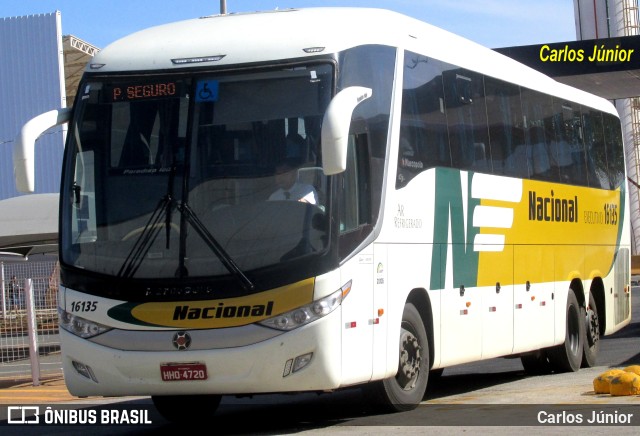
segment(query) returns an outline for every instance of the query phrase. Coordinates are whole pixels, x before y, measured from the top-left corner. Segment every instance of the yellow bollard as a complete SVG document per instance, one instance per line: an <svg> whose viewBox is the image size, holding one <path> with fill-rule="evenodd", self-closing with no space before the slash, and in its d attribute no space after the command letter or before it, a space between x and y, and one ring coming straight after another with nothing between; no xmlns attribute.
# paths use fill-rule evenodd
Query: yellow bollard
<svg viewBox="0 0 640 436"><path fill-rule="evenodd" d="M610 384L612 379L626 372L620 369L612 369L606 371L593 380L594 390L596 394L610 394Z"/></svg>
<svg viewBox="0 0 640 436"><path fill-rule="evenodd" d="M632 366L627 366L627 367L623 369L625 372L630 372L640 376L640 365L630 365Z"/></svg>
<svg viewBox="0 0 640 436"><path fill-rule="evenodd" d="M612 379L610 385L610 394L616 396L635 395L640 394L640 376L634 373L629 372L625 372L617 376Z"/></svg>

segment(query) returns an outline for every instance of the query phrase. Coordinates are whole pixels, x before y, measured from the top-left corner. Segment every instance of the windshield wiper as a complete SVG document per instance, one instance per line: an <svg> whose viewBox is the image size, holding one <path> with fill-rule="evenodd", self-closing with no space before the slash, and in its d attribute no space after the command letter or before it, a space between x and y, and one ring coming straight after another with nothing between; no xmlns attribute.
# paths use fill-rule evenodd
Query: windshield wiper
<svg viewBox="0 0 640 436"><path fill-rule="evenodd" d="M164 216L166 226L170 226L170 214L173 207L173 201L171 195L167 194L160 200L143 229L118 272L118 277L130 278L135 274L163 226L161 222ZM169 236L167 233L167 245L169 244L168 240Z"/></svg>
<svg viewBox="0 0 640 436"><path fill-rule="evenodd" d="M237 265L232 258L214 237L196 215L186 202L183 202L178 205L178 209L187 222L191 225L198 234L223 264L239 281L245 290L251 291L255 289L255 286L252 282Z"/></svg>
<svg viewBox="0 0 640 436"><path fill-rule="evenodd" d="M160 201L154 210L120 269L117 277L131 278L136 273L161 230L166 226L168 234L171 223L170 218L174 205L171 195L166 195ZM182 202L177 208L183 217L193 228L222 263L239 281L245 290L251 291L255 289L255 285L251 281L237 265L231 257L214 237L186 203ZM186 271L185 266L181 265L178 270ZM184 263L183 256L180 263ZM169 243L167 240L167 249Z"/></svg>

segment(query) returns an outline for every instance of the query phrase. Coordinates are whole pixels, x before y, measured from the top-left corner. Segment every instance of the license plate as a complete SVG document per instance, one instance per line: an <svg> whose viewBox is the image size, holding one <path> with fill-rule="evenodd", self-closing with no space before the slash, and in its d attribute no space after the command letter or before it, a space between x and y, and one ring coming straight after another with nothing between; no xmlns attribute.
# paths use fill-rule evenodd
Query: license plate
<svg viewBox="0 0 640 436"><path fill-rule="evenodd" d="M161 376L163 381L188 381L207 380L207 369L205 364L193 362L195 363L164 363L160 365Z"/></svg>

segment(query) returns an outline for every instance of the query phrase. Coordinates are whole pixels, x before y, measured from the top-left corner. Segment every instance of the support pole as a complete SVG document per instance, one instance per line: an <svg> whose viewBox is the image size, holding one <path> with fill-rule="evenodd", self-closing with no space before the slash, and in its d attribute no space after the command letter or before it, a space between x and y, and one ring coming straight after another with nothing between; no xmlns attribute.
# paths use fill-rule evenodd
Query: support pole
<svg viewBox="0 0 640 436"><path fill-rule="evenodd" d="M5 277L4 262L0 262L0 290L1 304L2 316L5 317L7 316L7 302L6 298L7 298L5 286Z"/></svg>
<svg viewBox="0 0 640 436"><path fill-rule="evenodd" d="M31 368L33 386L40 386L39 346L38 346L37 327L34 298L31 279L25 279L24 284L25 305L27 320L29 343L29 356Z"/></svg>

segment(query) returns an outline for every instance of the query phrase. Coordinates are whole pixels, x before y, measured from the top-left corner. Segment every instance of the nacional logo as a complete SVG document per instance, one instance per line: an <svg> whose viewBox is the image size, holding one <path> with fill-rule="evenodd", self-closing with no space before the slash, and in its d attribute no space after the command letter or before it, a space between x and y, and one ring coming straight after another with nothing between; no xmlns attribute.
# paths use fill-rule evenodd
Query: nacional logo
<svg viewBox="0 0 640 436"><path fill-rule="evenodd" d="M529 191L529 220L545 221L550 222L565 222L578 223L578 197L577 195L572 198L562 198L556 197L552 189L549 196L547 197L537 195L536 191Z"/></svg>
<svg viewBox="0 0 640 436"><path fill-rule="evenodd" d="M271 316L273 311L274 301L268 301L267 304L245 305L226 305L220 301L217 306L203 307L191 307L187 305L176 306L173 315L173 320L195 319L232 318L239 318L256 317Z"/></svg>

